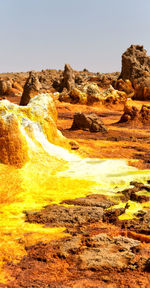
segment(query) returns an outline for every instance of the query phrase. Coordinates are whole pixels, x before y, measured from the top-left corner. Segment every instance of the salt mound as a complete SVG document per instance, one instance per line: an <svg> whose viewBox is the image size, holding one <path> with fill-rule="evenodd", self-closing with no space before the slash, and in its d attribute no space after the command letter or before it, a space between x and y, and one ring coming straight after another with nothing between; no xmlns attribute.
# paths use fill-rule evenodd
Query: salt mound
<svg viewBox="0 0 150 288"><path fill-rule="evenodd" d="M36 146L38 141L40 145L45 146L45 150L50 149L49 145L59 145L64 147L68 147L68 141L61 133L57 128L56 123L57 117L57 113L54 102L50 94L40 94L31 99L27 106L19 106L8 101L9 100L4 100L0 101L0 147L1 145L0 154L0 162L7 164L13 165L20 168L27 162L30 156L31 152L31 146ZM63 153L59 150L59 154Z"/></svg>

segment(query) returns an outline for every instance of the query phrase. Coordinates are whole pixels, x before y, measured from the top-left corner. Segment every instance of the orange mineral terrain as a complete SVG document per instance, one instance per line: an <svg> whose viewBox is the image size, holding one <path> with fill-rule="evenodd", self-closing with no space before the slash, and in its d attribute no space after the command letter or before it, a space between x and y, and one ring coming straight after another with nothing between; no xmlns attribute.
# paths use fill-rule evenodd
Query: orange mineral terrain
<svg viewBox="0 0 150 288"><path fill-rule="evenodd" d="M39 94L32 99L27 106L19 106L6 100L0 101L1 125L0 141L1 147L0 159L1 197L0 209L1 217L0 228L1 234L0 255L0 287L125 287L149 287L149 261L150 257L149 216L150 174L148 158L146 158L149 148L149 134L147 126L143 128L122 126L118 123L123 113L123 105L107 106L99 105L90 107L85 105L62 103L55 99L56 107L50 94ZM88 130L72 130L73 116L76 111L87 114L92 112L103 120L108 133L95 133ZM133 103L138 107L143 103ZM56 126L56 115L58 111L58 117Z"/></svg>
<svg viewBox="0 0 150 288"><path fill-rule="evenodd" d="M55 288L59 287L66 288L104 288L150 288L150 151L150 108L149 99L138 99L132 79L119 81L117 73L102 75L91 73L87 71L81 72L73 71L70 66L66 65L64 72L52 70L47 71L1 75L0 86L1 93L0 110L0 243L0 287L15 288ZM134 46L126 53L145 53L140 46Z"/></svg>

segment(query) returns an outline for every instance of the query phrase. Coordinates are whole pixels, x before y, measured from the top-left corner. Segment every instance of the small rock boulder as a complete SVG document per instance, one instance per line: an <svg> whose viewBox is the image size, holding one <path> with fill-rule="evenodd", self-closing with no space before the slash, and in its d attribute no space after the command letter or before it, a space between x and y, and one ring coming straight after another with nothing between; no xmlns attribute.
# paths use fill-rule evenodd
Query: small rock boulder
<svg viewBox="0 0 150 288"><path fill-rule="evenodd" d="M150 126L150 106L146 105L144 105L140 108L142 109L137 108L134 104L133 101L129 100L128 100L124 107L124 112L120 119L118 123L124 123L131 124L136 127Z"/></svg>
<svg viewBox="0 0 150 288"><path fill-rule="evenodd" d="M10 80L0 80L0 95L9 95L10 91L12 88L12 81Z"/></svg>
<svg viewBox="0 0 150 288"><path fill-rule="evenodd" d="M135 93L133 97L133 99L138 100L150 100L150 75L144 76L138 79L134 79L133 82L134 87L135 91Z"/></svg>
<svg viewBox="0 0 150 288"><path fill-rule="evenodd" d="M14 81L12 85L13 88L21 92L22 94L23 92L23 88L22 87L18 82Z"/></svg>
<svg viewBox="0 0 150 288"><path fill-rule="evenodd" d="M89 130L91 132L97 132L106 133L107 131L107 129L101 119L96 115L91 113L92 114L86 114L78 112L74 114L73 124L72 125L71 130L79 130L77 129L85 130Z"/></svg>
<svg viewBox="0 0 150 288"><path fill-rule="evenodd" d="M13 88L10 89L12 90L10 90L8 95L12 97L18 97L22 96L22 92L17 89Z"/></svg>
<svg viewBox="0 0 150 288"><path fill-rule="evenodd" d="M91 83L89 84L85 87L85 88L87 96L87 103L88 105L92 105L93 103L98 102L100 101L102 96L100 92L100 90L98 86L99 85L93 84L95 83Z"/></svg>
<svg viewBox="0 0 150 288"><path fill-rule="evenodd" d="M128 98L132 98L134 95L135 94L134 89L130 80L126 79L127 80L118 79L120 80L114 81L113 86L116 90L125 92L128 97Z"/></svg>
<svg viewBox="0 0 150 288"><path fill-rule="evenodd" d="M124 112L119 121L119 123L123 123L126 122L133 120L136 118L139 111L137 107L135 107L133 101L127 101L125 104L124 108Z"/></svg>

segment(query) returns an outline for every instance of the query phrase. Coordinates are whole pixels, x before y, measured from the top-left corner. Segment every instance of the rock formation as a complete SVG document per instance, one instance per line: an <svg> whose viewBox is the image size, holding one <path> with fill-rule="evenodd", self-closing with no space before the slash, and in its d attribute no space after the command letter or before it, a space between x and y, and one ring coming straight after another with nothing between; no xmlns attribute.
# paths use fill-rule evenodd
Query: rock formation
<svg viewBox="0 0 150 288"><path fill-rule="evenodd" d="M127 98L127 94L123 91L121 91L115 90L110 84L109 88L108 88L101 92L101 103L104 104L108 103L112 104L123 103L125 102Z"/></svg>
<svg viewBox="0 0 150 288"><path fill-rule="evenodd" d="M23 89L21 85L17 82L12 79L7 79L9 80L3 79L1 79L0 82L0 96L12 96L10 97L20 96L22 95Z"/></svg>
<svg viewBox="0 0 150 288"><path fill-rule="evenodd" d="M130 100L131 101L127 101L124 108L124 112L119 121L119 123L124 123L129 124L136 127L143 126L150 126L150 106L146 105L143 105L140 110L140 108L135 107L134 102Z"/></svg>
<svg viewBox="0 0 150 288"><path fill-rule="evenodd" d="M12 81L10 80L0 80L0 95L4 95L7 94L7 96L12 88Z"/></svg>
<svg viewBox="0 0 150 288"><path fill-rule="evenodd" d="M122 56L122 70L120 75L119 78L124 80L129 79L131 82L135 91L134 99L141 100L149 100L150 98L150 57L148 56L147 55L146 51L143 46L137 45L131 45L125 52Z"/></svg>
<svg viewBox="0 0 150 288"><path fill-rule="evenodd" d="M128 98L132 98L134 96L135 92L133 87L131 81L127 79L125 80L120 79L116 81L114 81L113 86L116 90L120 91L125 92Z"/></svg>
<svg viewBox="0 0 150 288"><path fill-rule="evenodd" d="M68 93L70 91L76 86L75 81L75 73L69 64L65 64L64 70L62 75L61 76L61 77L55 79L53 83L53 87L59 92L63 92L65 89Z"/></svg>
<svg viewBox="0 0 150 288"><path fill-rule="evenodd" d="M79 112L74 114L74 118L73 123L71 129L74 130L79 130L77 129L85 130L89 130L91 132L98 132L105 133L107 132L107 128L104 125L104 124L101 119L94 114L87 114L81 113Z"/></svg>
<svg viewBox="0 0 150 288"><path fill-rule="evenodd" d="M62 201L61 204L73 205L89 207L100 207L104 209L106 209L116 204L116 203L107 198L105 195L95 194L90 194L92 195L88 195L85 197L73 199L70 199Z"/></svg>
<svg viewBox="0 0 150 288"><path fill-rule="evenodd" d="M62 71L58 71L54 69L47 69L45 70L40 71L42 72L37 72L37 73L41 86L42 93L49 92L54 92L55 90L53 86L53 85L57 78L58 80L62 74Z"/></svg>
<svg viewBox="0 0 150 288"><path fill-rule="evenodd" d="M123 115L122 115L120 120L119 123L122 123L127 122L131 120L133 120L137 117L138 111L137 106L136 108L133 104L133 102L129 102L129 101L125 104L124 108L124 112Z"/></svg>
<svg viewBox="0 0 150 288"><path fill-rule="evenodd" d="M30 222L31 223L36 223L36 222L44 224L49 224L49 226L55 227L62 226L71 227L74 225L79 225L87 223L99 221L102 218L103 214L103 209L100 207L84 207L80 206L80 207L73 206L69 207L54 205L47 205L42 211L35 213L28 211L25 212L26 216L26 221Z"/></svg>
<svg viewBox="0 0 150 288"><path fill-rule="evenodd" d="M64 69L63 78L63 85L65 89L66 87L69 92L72 88L76 87L75 86L75 76L73 70L69 64L66 64Z"/></svg>
<svg viewBox="0 0 150 288"><path fill-rule="evenodd" d="M74 104L78 103L83 104L92 105L96 103L102 104L111 103L109 104L114 104L122 102L125 102L128 96L124 91L120 91L116 90L110 85L109 88L108 88L104 90L100 90L97 84L93 83L88 83L84 84L74 88L69 92L67 90L63 90L63 91L64 92L60 93L59 98L60 101L68 102Z"/></svg>
<svg viewBox="0 0 150 288"><path fill-rule="evenodd" d="M67 147L69 146L68 141L57 129L56 122L57 118L57 114L53 99L49 94L40 94L30 100L29 104L25 107L19 106L9 102L8 100L4 100L0 101L0 144L1 147L0 152L0 162L5 164L9 164L20 168L26 163L29 157L31 147L31 143L35 141L34 146L36 145L36 141L40 142L42 138L45 139L54 144L62 146ZM38 134L37 139L36 136L37 132ZM43 145L43 142L40 144Z"/></svg>
<svg viewBox="0 0 150 288"><path fill-rule="evenodd" d="M61 89L63 90L65 88L69 91L75 87L75 75L73 70L69 64L65 64L63 75L63 77L61 85Z"/></svg>
<svg viewBox="0 0 150 288"><path fill-rule="evenodd" d="M21 92L22 94L23 92L23 88L22 87L18 82L14 81L12 85L13 88Z"/></svg>
<svg viewBox="0 0 150 288"><path fill-rule="evenodd" d="M2 102L0 106L1 112L3 109L4 116L0 117L0 148L1 146L0 153L0 162L4 163L5 164L9 164L14 166L18 168L22 167L27 161L28 159L28 153L27 142L25 137L21 132L19 128L19 124L16 115L12 113L7 110L4 112L6 107L6 109L12 105L9 106L9 102L6 100L2 100Z"/></svg>
<svg viewBox="0 0 150 288"><path fill-rule="evenodd" d="M39 81L38 76L37 77L36 72L32 71L29 74L29 76L26 81L23 92L22 97L20 103L20 105L24 106L28 104L30 100L31 99L36 95L37 95L41 87L41 85Z"/></svg>
<svg viewBox="0 0 150 288"><path fill-rule="evenodd" d="M145 72L150 72L150 57L148 56L147 55L146 51L143 46L137 45L132 45L123 53L122 58L122 70L119 78L121 78L124 80L128 79L132 81L145 75Z"/></svg>
<svg viewBox="0 0 150 288"><path fill-rule="evenodd" d="M133 81L133 84L135 89L135 93L133 99L138 100L150 100L150 75L145 76L147 75L144 76Z"/></svg>
<svg viewBox="0 0 150 288"><path fill-rule="evenodd" d="M101 95L99 87L95 84L93 83L89 83L87 86L86 84L84 88L83 86L83 90L87 95L87 104L89 104L89 105L100 101Z"/></svg>
<svg viewBox="0 0 150 288"><path fill-rule="evenodd" d="M61 101L69 102L74 104L78 103L82 104L86 104L90 105L101 100L102 96L99 88L96 84L92 83L87 83L74 88L68 93L68 92L69 91L65 90L60 94L59 99Z"/></svg>

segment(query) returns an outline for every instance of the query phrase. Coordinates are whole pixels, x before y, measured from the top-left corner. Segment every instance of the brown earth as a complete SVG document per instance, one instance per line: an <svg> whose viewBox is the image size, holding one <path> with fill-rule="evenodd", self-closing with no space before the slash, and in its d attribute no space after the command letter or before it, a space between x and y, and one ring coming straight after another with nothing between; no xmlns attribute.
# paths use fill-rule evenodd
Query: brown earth
<svg viewBox="0 0 150 288"><path fill-rule="evenodd" d="M107 288L112 287L116 288L123 287L136 288L138 287L149 288L150 278L150 248L149 244L121 235L127 233L111 224L100 222L81 225L77 227L73 227L70 233L72 236L48 243L43 243L41 242L29 247L26 247L27 254L18 264L8 263L7 268L15 280L10 282L7 286L0 286L9 288L32 287L44 287L65 287L88 287L96 287L97 288L102 287Z"/></svg>
<svg viewBox="0 0 150 288"><path fill-rule="evenodd" d="M110 105L104 106L102 105L96 106L76 105L67 103L60 103L59 100L56 104L58 113L58 120L57 125L65 137L75 140L79 145L80 152L86 157L103 158L113 158L128 159L130 162L130 164L140 168L141 169L149 169L150 165L149 160L150 152L150 136L149 125L138 128L137 125L133 127L129 125L124 126L118 123L120 119L124 112L124 105ZM83 112L86 114L93 113L99 117L103 122L108 131L108 132L104 134L100 132L94 133L89 131L77 130L71 130L74 115L77 111L79 112ZM136 107L142 107L143 103L145 104L149 104L149 102L133 101Z"/></svg>

